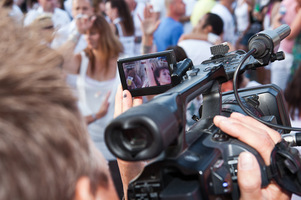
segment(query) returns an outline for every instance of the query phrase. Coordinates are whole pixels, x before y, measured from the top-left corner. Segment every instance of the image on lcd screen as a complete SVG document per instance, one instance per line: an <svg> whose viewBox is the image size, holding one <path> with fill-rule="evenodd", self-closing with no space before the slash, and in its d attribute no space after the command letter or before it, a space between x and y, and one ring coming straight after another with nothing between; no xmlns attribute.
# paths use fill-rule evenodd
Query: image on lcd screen
<svg viewBox="0 0 301 200"><path fill-rule="evenodd" d="M166 57L167 56L163 56L161 57L151 58L140 60L123 63L123 69L127 86L129 90L158 86L167 85L171 84L171 76L170 71Z"/></svg>

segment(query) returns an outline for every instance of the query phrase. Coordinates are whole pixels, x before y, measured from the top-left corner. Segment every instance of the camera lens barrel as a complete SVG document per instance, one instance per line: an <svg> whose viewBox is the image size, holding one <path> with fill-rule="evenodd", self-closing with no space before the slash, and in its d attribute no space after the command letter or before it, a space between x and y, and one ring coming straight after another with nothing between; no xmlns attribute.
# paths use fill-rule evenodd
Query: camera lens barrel
<svg viewBox="0 0 301 200"><path fill-rule="evenodd" d="M151 159L157 156L168 147L167 146L177 138L179 130L178 120L170 107L159 104L152 104L144 104L138 107L134 107L124 113L112 121L107 127L105 131L105 137L106 143L110 151L117 157L123 160L134 161Z"/></svg>

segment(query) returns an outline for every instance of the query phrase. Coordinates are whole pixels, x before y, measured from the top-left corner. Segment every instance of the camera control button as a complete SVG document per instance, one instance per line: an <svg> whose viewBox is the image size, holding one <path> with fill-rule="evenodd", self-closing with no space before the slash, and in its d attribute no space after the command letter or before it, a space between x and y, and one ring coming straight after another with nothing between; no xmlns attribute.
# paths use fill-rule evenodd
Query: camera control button
<svg viewBox="0 0 301 200"><path fill-rule="evenodd" d="M229 140L229 135L228 135L224 133L219 129L216 133L213 134L212 139L215 141L220 142L224 142Z"/></svg>

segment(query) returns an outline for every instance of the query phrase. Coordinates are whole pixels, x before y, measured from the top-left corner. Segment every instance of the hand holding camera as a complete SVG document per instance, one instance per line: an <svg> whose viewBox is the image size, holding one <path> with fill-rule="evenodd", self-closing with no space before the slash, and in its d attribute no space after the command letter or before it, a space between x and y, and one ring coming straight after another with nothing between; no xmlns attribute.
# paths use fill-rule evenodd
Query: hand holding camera
<svg viewBox="0 0 301 200"><path fill-rule="evenodd" d="M243 115L239 113L232 113L231 117L227 118L223 116L215 116L214 121L215 125L223 131L233 137L234 137L256 149L264 160L266 165L270 165L270 161L271 153L276 143L280 142L281 138L280 134L276 131L260 123L256 120L250 117ZM238 182L241 194L240 197L241 200L256 199L289 199L290 195L282 190L274 181L265 188L261 188L261 178L260 169L256 159L251 153L244 152L240 154L238 161L238 170L237 174Z"/></svg>
<svg viewBox="0 0 301 200"><path fill-rule="evenodd" d="M225 44L211 48L213 56L208 60L197 66L186 60L178 63L171 62L167 59L170 69L172 82L169 87L160 92L158 87L142 88L136 91L130 91L133 96L163 93L146 104L130 109L112 121L106 129L105 137L108 147L115 156L123 160L132 161L141 161L156 158L154 161L145 166L141 174L130 182L128 189L128 199L159 199L163 200L172 199L245 199L266 197L267 198L289 198L282 189L299 194L301 190L301 160L298 154L281 141L278 133L249 117L245 117L238 114L232 114L230 118L221 117L216 115L230 116L231 113L237 112L250 115L265 122L279 132L284 133L289 130L290 123L281 91L275 85L267 85L255 88L242 89L237 91L236 86L237 74L246 70L267 65L269 62L283 59L283 53L277 51L277 47L282 39L286 37L290 31L289 26L282 26L272 31L264 31L254 35L249 42L250 52L238 51L227 53ZM195 117L196 123L186 132L185 127L186 117L185 113L187 102L201 94L203 95L203 103L199 118ZM124 90L128 88L122 71L134 62L162 56L173 58L172 54L164 52L119 61L119 69ZM220 84L234 78L234 92L220 93ZM247 176L250 180L251 185L243 181Z"/></svg>

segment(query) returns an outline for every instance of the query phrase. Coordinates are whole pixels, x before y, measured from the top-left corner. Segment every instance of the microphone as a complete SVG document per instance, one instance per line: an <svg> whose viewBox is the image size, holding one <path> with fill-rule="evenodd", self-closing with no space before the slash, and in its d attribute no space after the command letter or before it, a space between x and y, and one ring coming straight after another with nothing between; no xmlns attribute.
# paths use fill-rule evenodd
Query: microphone
<svg viewBox="0 0 301 200"><path fill-rule="evenodd" d="M276 53L279 47L280 41L282 40L289 35L291 31L290 27L286 24L284 24L273 30L265 30L258 33L254 35L249 39L248 46L250 50L255 49L256 50L254 54L253 53L254 58L258 59L263 58L272 54ZM279 58L275 58L275 60L280 60L281 58L280 56ZM284 55L283 58L281 59L284 59Z"/></svg>

